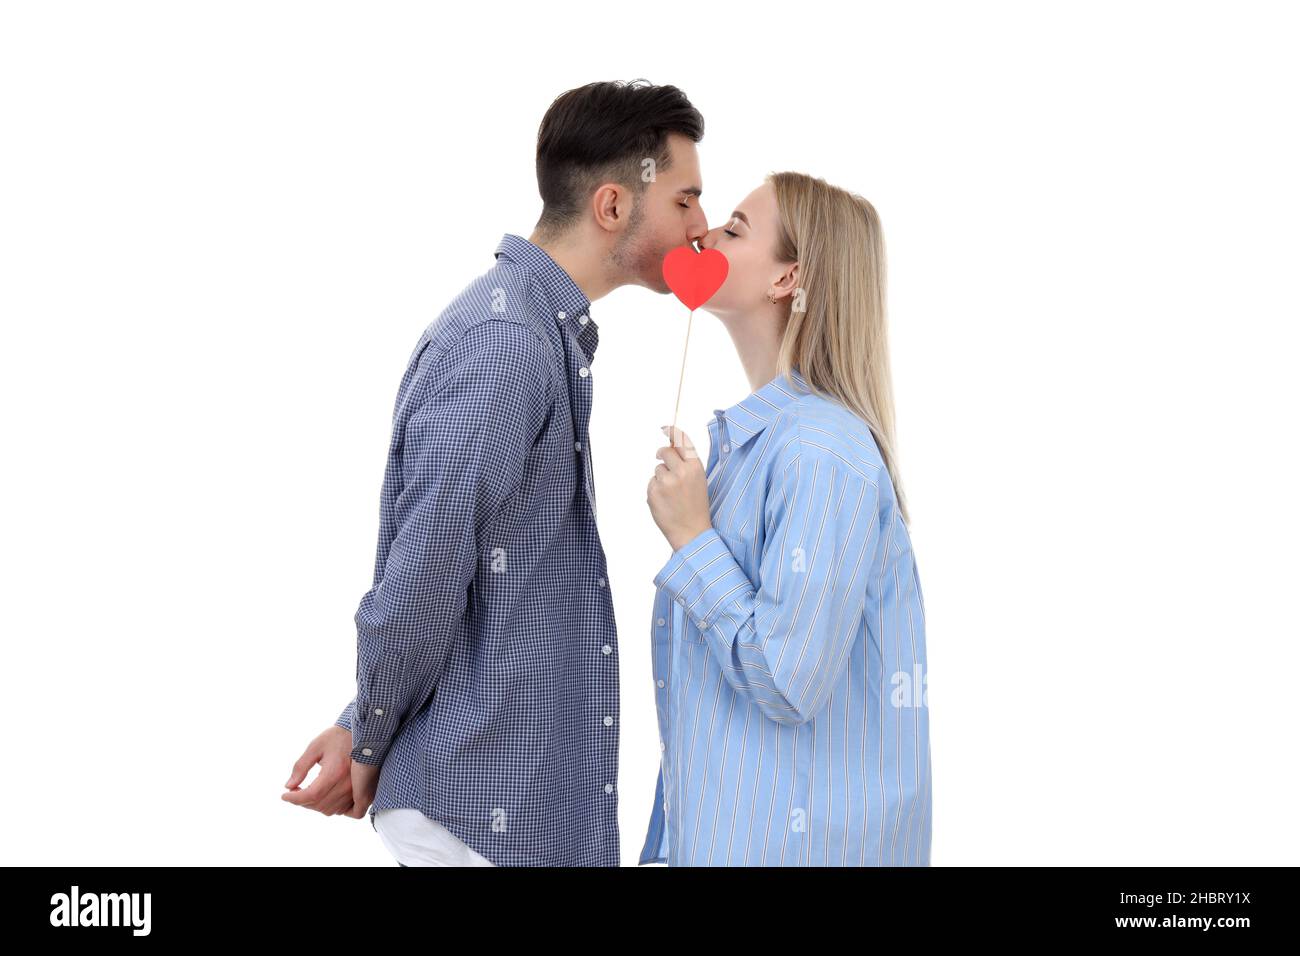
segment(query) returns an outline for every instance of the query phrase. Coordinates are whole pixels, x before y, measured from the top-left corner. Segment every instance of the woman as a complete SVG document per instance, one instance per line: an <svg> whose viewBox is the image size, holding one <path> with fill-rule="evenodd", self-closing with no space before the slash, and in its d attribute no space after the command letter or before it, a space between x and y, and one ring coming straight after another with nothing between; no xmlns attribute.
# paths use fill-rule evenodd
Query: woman
<svg viewBox="0 0 1300 956"><path fill-rule="evenodd" d="M662 760L653 813L639 862L678 865L929 865L932 817L924 610L895 459L884 297L884 250L879 220L869 201L807 175L774 173L704 243L729 259L727 281L704 307L726 325L754 392L710 421L707 471L685 435L663 447L646 495L653 517L675 552L657 575L652 636Z"/></svg>

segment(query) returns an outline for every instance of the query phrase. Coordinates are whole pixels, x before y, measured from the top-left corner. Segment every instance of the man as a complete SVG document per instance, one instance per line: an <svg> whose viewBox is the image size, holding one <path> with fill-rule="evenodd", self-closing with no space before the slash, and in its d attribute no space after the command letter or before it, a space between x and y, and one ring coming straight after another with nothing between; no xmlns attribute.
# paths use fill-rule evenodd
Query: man
<svg viewBox="0 0 1300 956"><path fill-rule="evenodd" d="M357 696L296 762L282 799L329 815L370 816L401 865L618 865L617 792L619 714L617 639L604 553L597 531L588 433L598 332L589 305L621 285L636 284L667 294L660 267L667 251L706 236L697 148L704 120L677 87L597 82L562 94L549 108L539 130L535 167L544 210L529 240L507 233L496 248L496 265L465 288L421 336L400 385L381 500L381 521L374 582L358 608ZM316 762L322 771L305 791L298 787Z"/></svg>

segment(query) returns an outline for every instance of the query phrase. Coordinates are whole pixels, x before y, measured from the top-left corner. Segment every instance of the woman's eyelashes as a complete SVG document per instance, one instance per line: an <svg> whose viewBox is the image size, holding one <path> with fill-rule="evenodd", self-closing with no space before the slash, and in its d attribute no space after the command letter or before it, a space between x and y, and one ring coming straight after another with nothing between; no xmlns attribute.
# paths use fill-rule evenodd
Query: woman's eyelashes
<svg viewBox="0 0 1300 956"><path fill-rule="evenodd" d="M724 233L733 238L738 237L737 233L733 231L730 227L735 225L738 220L734 217L728 221L727 227L723 229Z"/></svg>

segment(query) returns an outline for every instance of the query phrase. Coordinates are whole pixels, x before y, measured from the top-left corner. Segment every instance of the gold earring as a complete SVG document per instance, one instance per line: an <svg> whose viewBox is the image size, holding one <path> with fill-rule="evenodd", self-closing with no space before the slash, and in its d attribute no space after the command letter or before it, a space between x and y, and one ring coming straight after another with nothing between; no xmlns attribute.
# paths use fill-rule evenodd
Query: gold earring
<svg viewBox="0 0 1300 956"><path fill-rule="evenodd" d="M777 299L773 290L769 289L766 294L767 301L771 304L775 304Z"/></svg>

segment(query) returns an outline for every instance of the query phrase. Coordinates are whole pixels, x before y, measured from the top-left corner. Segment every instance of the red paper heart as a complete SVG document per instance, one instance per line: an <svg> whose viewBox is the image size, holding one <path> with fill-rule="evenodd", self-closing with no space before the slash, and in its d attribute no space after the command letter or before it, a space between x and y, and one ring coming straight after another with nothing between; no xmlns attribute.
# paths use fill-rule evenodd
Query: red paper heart
<svg viewBox="0 0 1300 956"><path fill-rule="evenodd" d="M715 249L706 249L698 253L690 245L673 248L665 257L663 264L663 276L671 291L692 311L707 302L724 283L728 271L728 261L722 253Z"/></svg>

